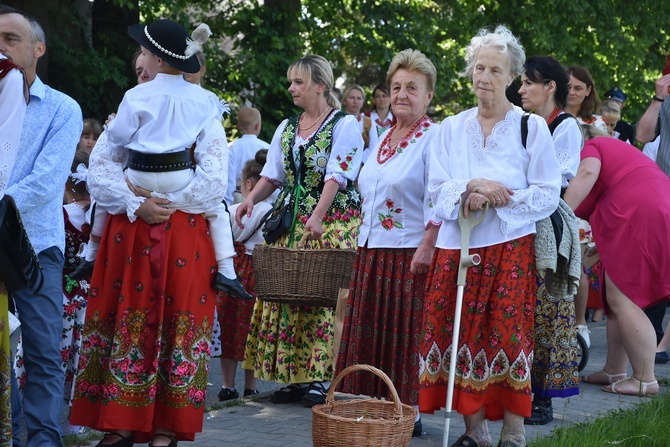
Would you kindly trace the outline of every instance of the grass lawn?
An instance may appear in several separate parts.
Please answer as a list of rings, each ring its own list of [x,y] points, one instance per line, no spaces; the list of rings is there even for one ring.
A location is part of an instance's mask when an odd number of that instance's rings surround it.
[[[634,408],[612,412],[592,422],[557,429],[550,437],[529,441],[528,447],[579,447],[584,446],[593,447],[608,446],[631,447],[665,447],[670,446],[670,393],[661,385],[661,394],[647,400]]]

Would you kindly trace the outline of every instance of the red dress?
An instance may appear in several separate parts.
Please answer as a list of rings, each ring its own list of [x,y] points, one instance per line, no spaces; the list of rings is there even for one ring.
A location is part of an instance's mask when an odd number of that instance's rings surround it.
[[[108,219],[91,281],[71,419],[71,424],[91,427],[100,431],[132,430],[137,443],[148,442],[158,426],[175,432],[178,440],[192,440],[202,429],[216,291],[210,286],[217,266],[206,220],[202,216],[175,212],[167,222],[150,226],[139,219],[131,224],[125,215],[113,215]]]
[[[643,309],[670,298],[670,209],[670,180],[655,163],[634,147],[617,139],[605,137],[601,137],[587,141],[581,153],[581,159],[594,157],[601,161],[601,169],[597,180],[589,193],[575,211],[576,216],[589,221],[603,266],[614,283],[626,296]],[[606,298],[603,287],[603,297],[606,305]]]

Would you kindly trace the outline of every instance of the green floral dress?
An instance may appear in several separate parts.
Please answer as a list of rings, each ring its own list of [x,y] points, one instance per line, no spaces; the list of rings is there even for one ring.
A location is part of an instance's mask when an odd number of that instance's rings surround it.
[[[294,191],[295,178],[303,179],[298,189],[297,210],[294,214],[295,228],[274,243],[279,246],[289,246],[293,240],[298,241],[304,233],[304,227],[317,204],[326,181],[338,181],[340,189],[323,220],[323,242],[326,247],[355,249],[360,221],[360,195],[353,185],[361,164],[363,142],[355,117],[337,111],[331,115],[317,131],[306,139],[297,136],[298,116],[285,120],[278,128],[272,141],[262,176],[283,188],[275,204],[280,207],[289,202]],[[334,329],[334,308],[287,305],[258,300],[254,308],[250,333],[246,344],[244,368],[254,370],[257,378],[285,383],[302,383],[332,379],[334,366],[332,360]],[[304,151],[304,164],[300,163],[301,146]]]

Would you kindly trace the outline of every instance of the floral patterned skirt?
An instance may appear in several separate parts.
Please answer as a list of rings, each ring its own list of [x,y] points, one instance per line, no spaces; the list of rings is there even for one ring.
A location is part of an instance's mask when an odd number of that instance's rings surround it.
[[[485,417],[490,420],[502,420],[505,411],[528,417],[531,412],[531,395],[530,368],[533,361],[534,321],[537,289],[533,234],[503,243],[470,251],[481,254],[482,261],[479,266],[469,268],[465,286],[458,347],[453,405],[453,409],[464,415],[473,415],[485,406]],[[421,387],[419,401],[420,411],[431,413],[445,406],[447,391],[457,289],[457,279],[460,250],[437,249],[429,273],[424,319],[424,337],[421,345],[419,374]]]
[[[535,334],[534,359],[531,369],[531,377],[532,391],[536,396],[545,398],[566,397],[579,394],[579,378],[578,373],[577,342],[575,324],[574,299],[557,299],[548,293],[541,278],[538,278],[539,285],[535,318]]]
[[[333,362],[332,355],[334,331],[334,309],[330,307],[317,307],[288,305],[258,300],[254,307],[250,333],[246,344],[244,369],[253,369],[257,378],[285,383],[303,383],[332,380],[333,375]],[[356,248],[357,230],[360,224],[360,217],[347,214],[347,220],[326,219],[323,223],[324,233],[322,237],[325,246],[331,248]],[[304,225],[308,217],[299,215],[295,230],[295,240],[299,240],[304,233]],[[289,237],[285,235],[275,243],[280,246],[287,246]],[[254,274],[261,275],[262,271]]]
[[[255,300],[247,301],[235,298],[230,298],[226,293],[220,293],[217,302],[217,318],[215,322],[213,339],[212,356],[240,361],[244,360],[246,341],[250,330],[250,326]],[[235,270],[246,290],[255,296],[255,280],[253,272],[253,263],[252,256],[245,253],[245,245],[240,243],[235,243],[237,255],[234,259]]]
[[[423,321],[424,289],[426,285],[426,275],[416,276],[410,272],[411,262],[415,249],[369,248],[359,246],[354,266],[354,277],[350,291],[340,348],[337,359],[337,372],[355,364],[368,364],[383,370],[391,379],[402,402],[411,405],[418,405],[419,393],[419,350]],[[366,372],[348,374],[340,383],[339,391],[390,399],[390,393],[384,381]]]
[[[175,432],[178,440],[193,440],[196,432],[202,431],[212,327],[216,295],[211,283],[216,270],[213,248],[206,222],[202,216],[175,212],[166,223],[149,226],[139,219],[131,224],[125,215],[109,216],[91,283],[70,423],[87,426],[100,431],[129,430],[135,432],[135,443],[147,442],[159,426]]]
[[[3,284],[0,280],[0,392],[0,446],[12,446],[11,390],[10,333],[10,327],[8,319],[8,294]]]

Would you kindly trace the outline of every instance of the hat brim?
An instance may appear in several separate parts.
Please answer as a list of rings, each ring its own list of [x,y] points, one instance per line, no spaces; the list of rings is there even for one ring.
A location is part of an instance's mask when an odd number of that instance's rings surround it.
[[[140,45],[144,47],[160,58],[166,61],[171,66],[185,73],[196,73],[201,70],[200,64],[196,56],[194,55],[185,60],[173,57],[159,50],[147,37],[144,32],[145,26],[146,25],[140,24],[128,26],[128,35]]]

